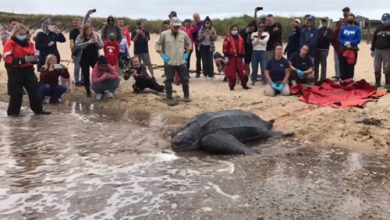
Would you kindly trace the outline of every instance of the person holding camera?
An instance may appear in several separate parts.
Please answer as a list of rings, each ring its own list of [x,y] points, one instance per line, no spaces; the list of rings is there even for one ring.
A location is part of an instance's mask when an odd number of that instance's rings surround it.
[[[146,66],[147,66],[152,76],[154,76],[154,72],[151,61],[149,52],[148,43],[150,39],[150,32],[144,29],[142,20],[137,20],[136,23],[137,27],[135,31],[132,32],[132,39],[134,43],[134,55],[138,57],[141,62]]]
[[[38,69],[39,69],[45,64],[46,58],[49,54],[53,54],[57,57],[57,61],[59,64],[60,60],[60,54],[57,48],[57,42],[62,42],[60,43],[66,42],[65,36],[61,33],[57,26],[49,21],[45,21],[44,23],[43,21],[42,28],[43,32],[38,33],[36,39],[36,48],[39,52],[39,58]]]
[[[81,34],[77,37],[75,45],[73,50],[73,54],[76,58],[76,62],[80,64],[81,69],[83,77],[83,83],[87,93],[87,97],[91,97],[90,84],[90,67],[94,68],[99,56],[99,51],[103,46],[103,44],[99,37],[92,31],[92,27],[88,24],[85,24],[82,29]]]
[[[67,68],[61,64],[57,64],[57,59],[55,55],[49,54],[46,59],[45,65],[41,68],[40,73],[40,80],[39,84],[40,84],[39,90],[43,101],[45,97],[50,97],[49,104],[56,104],[60,103],[59,99],[60,99],[62,95],[66,92],[67,88],[63,85],[59,85],[59,77],[62,77],[66,79],[70,79],[69,73]]]
[[[104,56],[100,56],[97,63],[94,68],[92,72],[92,88],[96,94],[96,100],[101,100],[103,96],[103,94],[107,95],[107,97],[112,98],[114,98],[114,94],[119,85],[119,77],[118,73],[114,68],[114,67],[109,64]]]
[[[133,78],[134,76],[135,82],[132,86],[135,93],[137,93],[141,92],[145,89],[148,88],[152,90],[154,90],[158,92],[164,92],[165,87],[163,85],[159,85],[154,77],[152,77],[147,73],[146,66],[140,63],[139,59],[136,57],[132,57],[130,61],[131,63],[131,69],[127,72],[124,75],[124,80],[128,80],[132,74]]]
[[[3,56],[7,66],[7,71],[9,71],[8,78],[8,92],[10,96],[8,109],[7,112],[8,116],[19,116],[21,108],[23,96],[23,88],[25,88],[29,97],[30,103],[30,107],[35,114],[50,114],[50,112],[44,111],[42,108],[42,102],[38,90],[38,81],[34,71],[33,65],[38,62],[38,58],[35,54],[35,49],[34,45],[27,37],[27,28],[21,24],[16,24],[10,36],[4,46]]]
[[[207,16],[204,21],[203,25],[200,30],[198,34],[198,44],[202,62],[203,69],[203,73],[206,79],[208,78],[213,79],[214,75],[213,54],[215,50],[215,46],[214,42],[216,41],[217,37],[217,35],[215,29],[213,28],[211,19]]]

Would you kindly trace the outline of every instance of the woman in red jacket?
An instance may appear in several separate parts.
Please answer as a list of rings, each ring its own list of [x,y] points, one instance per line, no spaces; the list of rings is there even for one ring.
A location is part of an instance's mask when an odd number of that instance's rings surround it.
[[[230,90],[234,90],[236,82],[236,74],[237,74],[241,82],[243,89],[251,89],[247,85],[248,77],[245,73],[245,68],[243,59],[245,54],[245,50],[244,41],[239,34],[239,29],[237,25],[233,25],[230,29],[230,33],[225,37],[223,45],[223,52],[225,57],[228,62],[225,68],[225,72],[228,79]]]
[[[61,97],[66,91],[67,87],[58,84],[59,78],[60,76],[66,79],[69,79],[69,73],[67,68],[61,64],[57,64],[57,58],[54,54],[49,54],[46,59],[45,65],[41,68],[40,73],[40,86],[39,88],[42,100],[46,97],[50,97],[50,104],[58,104]]]
[[[9,104],[7,112],[8,116],[19,116],[21,107],[23,95],[23,87],[27,92],[29,97],[31,110],[36,114],[51,114],[43,110],[42,109],[42,102],[38,90],[38,81],[34,71],[33,63],[34,64],[38,62],[38,58],[35,54],[35,48],[33,43],[26,36],[27,28],[21,24],[16,24],[10,37],[5,44],[3,53],[7,68],[9,70],[8,79],[8,92],[10,96]]]

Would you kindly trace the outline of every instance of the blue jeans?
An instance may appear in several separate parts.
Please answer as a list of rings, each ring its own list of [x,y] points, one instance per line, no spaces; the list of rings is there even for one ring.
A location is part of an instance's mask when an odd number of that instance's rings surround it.
[[[47,84],[44,84],[39,87],[39,91],[41,95],[42,100],[44,100],[45,97],[50,97],[50,100],[57,100],[65,93],[67,89],[65,86],[59,85],[55,86],[51,86]]]
[[[100,94],[105,93],[103,92],[107,90],[114,94],[119,85],[119,79],[116,80],[110,80],[104,81],[99,84],[94,84],[92,85],[92,89],[96,94]]]
[[[80,73],[81,68],[79,64],[76,61],[74,64],[74,77],[75,83],[81,83],[83,82],[83,78],[81,74]],[[80,77],[81,75],[81,79]]]
[[[252,71],[251,78],[252,82],[256,82],[258,77],[258,69],[259,63],[261,68],[261,74],[262,80],[264,83],[266,79],[265,76],[265,71],[267,60],[267,56],[266,51],[253,51],[252,54]]]

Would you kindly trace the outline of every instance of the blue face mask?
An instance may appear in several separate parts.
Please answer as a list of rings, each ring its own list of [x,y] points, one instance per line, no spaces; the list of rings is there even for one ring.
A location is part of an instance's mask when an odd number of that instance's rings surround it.
[[[26,35],[16,35],[16,38],[21,41],[25,40],[26,39]]]

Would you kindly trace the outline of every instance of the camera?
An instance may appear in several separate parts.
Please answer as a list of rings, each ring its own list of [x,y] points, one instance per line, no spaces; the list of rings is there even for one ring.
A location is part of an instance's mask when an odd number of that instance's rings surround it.
[[[54,69],[62,69],[62,65],[60,64],[54,64]]]

